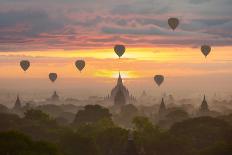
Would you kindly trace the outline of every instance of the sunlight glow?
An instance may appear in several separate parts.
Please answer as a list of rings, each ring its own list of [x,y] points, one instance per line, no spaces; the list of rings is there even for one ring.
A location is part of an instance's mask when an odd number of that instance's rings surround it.
[[[50,72],[57,72],[63,78],[85,78],[89,77],[110,78],[117,78],[120,70],[123,78],[132,78],[151,77],[155,74],[164,74],[168,76],[185,76],[198,75],[215,72],[231,73],[231,69],[228,67],[231,57],[228,52],[231,51],[232,47],[215,47],[207,58],[204,57],[198,48],[128,48],[126,52],[120,60],[112,49],[85,50],[75,51],[41,51],[19,52],[0,52],[0,74],[2,78],[19,78],[23,77],[34,78],[47,78],[47,74]],[[31,61],[31,66],[25,76],[19,66],[19,62],[23,59],[27,59]],[[77,70],[74,63],[78,59],[84,59],[86,62],[86,67],[81,74]],[[219,63],[223,68],[212,66],[219,66]]]
[[[117,79],[119,75],[119,71],[102,70],[100,70],[98,71],[95,73],[95,76],[98,77],[113,78]],[[137,75],[132,71],[120,71],[121,76],[123,79],[130,78],[136,78],[139,76]]]

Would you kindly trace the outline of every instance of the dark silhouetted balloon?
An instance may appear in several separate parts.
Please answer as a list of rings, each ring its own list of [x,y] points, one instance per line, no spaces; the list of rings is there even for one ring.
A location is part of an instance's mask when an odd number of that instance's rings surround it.
[[[49,80],[50,78],[51,82],[55,82],[57,78],[57,74],[55,73],[50,73],[49,76]]]
[[[205,56],[206,58],[208,55],[211,51],[211,47],[208,45],[202,45],[201,47],[201,51]]]
[[[114,49],[115,53],[120,57],[118,58],[122,57],[125,52],[126,49],[124,45],[115,45]]]
[[[75,63],[75,65],[80,72],[85,68],[85,61],[83,60],[77,60]]]
[[[159,87],[164,81],[164,76],[162,75],[156,75],[154,78],[154,80]]]
[[[30,62],[27,60],[22,60],[20,63],[21,68],[25,71],[27,71],[28,70],[30,66]]]
[[[169,26],[174,30],[178,27],[179,23],[179,19],[175,18],[169,18],[168,21]]]

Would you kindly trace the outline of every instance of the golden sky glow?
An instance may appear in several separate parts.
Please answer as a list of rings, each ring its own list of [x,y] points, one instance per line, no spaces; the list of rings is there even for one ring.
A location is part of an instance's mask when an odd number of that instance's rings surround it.
[[[207,87],[209,91],[226,91],[231,90],[232,76],[232,37],[231,33],[232,21],[231,0],[171,0],[128,0],[101,0],[97,1],[89,0],[0,0],[0,91],[19,89],[23,92],[26,88],[30,92],[35,92],[39,89],[49,89],[53,91],[53,87],[57,87],[57,90],[71,89],[68,94],[76,95],[77,91],[84,94],[93,94],[105,91],[100,95],[106,95],[115,84],[116,79],[120,70],[126,85],[130,91],[145,89],[155,89],[160,92],[161,88],[155,87],[153,77],[157,74],[165,75],[165,81],[162,85],[162,89],[183,89],[182,93],[189,89],[202,93]],[[127,50],[120,60],[112,48],[117,44],[125,45]],[[199,47],[204,44],[212,45],[212,50],[206,60]],[[169,17],[176,17],[181,22],[174,32],[168,24]],[[31,61],[31,66],[25,74],[19,66],[20,61],[25,59]],[[86,60],[86,68],[80,73],[76,68],[74,63],[78,59]],[[54,85],[48,79],[49,72],[56,72],[59,76]]]
[[[40,51],[18,52],[0,52],[1,67],[0,65],[1,78],[44,78],[51,72],[56,72],[63,78],[82,77],[80,78],[93,77],[116,78],[119,70],[124,78],[133,78],[152,77],[156,74],[163,74],[167,76],[187,76],[207,74],[218,73],[231,73],[231,63],[232,55],[230,52],[232,47],[213,47],[209,56],[205,59],[198,48],[183,48],[179,47],[173,48],[128,48],[122,59],[118,59],[117,56],[112,49],[87,50],[65,51]],[[23,59],[27,59],[31,61],[31,66],[27,73],[23,73],[19,66],[19,62]],[[84,59],[86,62],[86,67],[81,74],[75,69],[74,62],[78,59]]]

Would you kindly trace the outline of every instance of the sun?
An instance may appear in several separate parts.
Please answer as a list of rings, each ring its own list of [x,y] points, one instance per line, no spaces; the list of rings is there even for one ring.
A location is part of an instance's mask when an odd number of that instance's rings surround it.
[[[95,75],[96,77],[109,78],[117,79],[119,76],[119,72],[121,75],[122,79],[135,78],[137,78],[137,75],[132,71],[119,71],[103,70],[99,70],[95,72]]]

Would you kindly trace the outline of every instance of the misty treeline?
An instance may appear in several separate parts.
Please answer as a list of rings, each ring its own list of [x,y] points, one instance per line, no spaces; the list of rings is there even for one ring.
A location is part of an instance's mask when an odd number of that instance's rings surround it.
[[[0,155],[232,155],[232,115],[222,115],[214,117],[205,116],[201,117],[192,117],[186,112],[180,109],[172,110],[168,113],[162,119],[158,121],[144,115],[133,105],[126,105],[120,108],[113,107],[107,108],[97,105],[88,105],[77,110],[71,122],[64,119],[66,114],[64,113],[59,117],[54,117],[55,112],[51,113],[51,105],[46,108],[39,107],[32,109],[24,109],[22,114],[18,114],[1,107],[0,114]],[[64,116],[62,120],[62,115]]]

